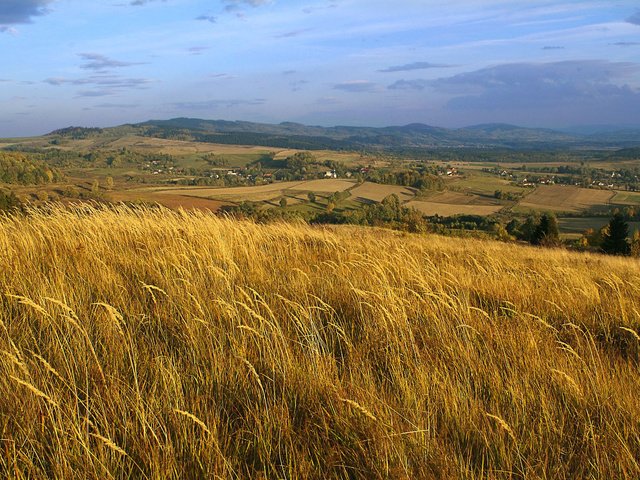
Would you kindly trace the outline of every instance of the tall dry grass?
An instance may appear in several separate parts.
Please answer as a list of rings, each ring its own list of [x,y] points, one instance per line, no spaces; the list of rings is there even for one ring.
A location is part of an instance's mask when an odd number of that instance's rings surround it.
[[[7,478],[316,478],[640,478],[640,265],[639,261],[479,241],[405,235],[382,230],[278,224],[265,226],[222,219],[200,213],[80,207],[31,213],[28,217],[0,219],[0,473]]]

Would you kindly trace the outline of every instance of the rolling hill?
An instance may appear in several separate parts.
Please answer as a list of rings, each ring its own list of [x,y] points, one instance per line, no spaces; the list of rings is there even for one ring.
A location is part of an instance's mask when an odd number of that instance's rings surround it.
[[[224,144],[260,145],[282,148],[352,150],[371,149],[393,151],[413,149],[454,148],[497,148],[523,150],[531,150],[595,148],[620,148],[640,146],[640,130],[603,131],[587,134],[567,133],[549,129],[526,128],[504,124],[485,124],[456,129],[450,129],[420,124],[413,124],[378,128],[341,126],[330,127],[310,126],[289,122],[270,124],[241,121],[211,120],[188,118],[175,118],[168,120],[156,120],[104,129],[71,127],[54,131],[49,134],[80,138],[84,136],[111,135],[127,133],[163,138],[181,139]]]

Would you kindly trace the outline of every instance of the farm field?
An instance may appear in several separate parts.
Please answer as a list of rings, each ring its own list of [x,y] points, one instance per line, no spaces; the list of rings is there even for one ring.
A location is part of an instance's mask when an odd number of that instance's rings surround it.
[[[499,204],[499,202],[493,198],[455,191],[441,191],[424,195],[419,199],[429,202],[464,205],[490,205],[494,206]]]
[[[425,215],[430,216],[438,215],[441,216],[466,215],[490,215],[496,213],[503,208],[499,205],[479,205],[452,203],[444,203],[432,201],[409,201],[405,206],[417,209],[419,211]]]
[[[186,187],[156,190],[158,195],[180,195],[194,197],[199,197],[232,201],[253,201],[258,202],[271,200],[277,197],[289,194],[295,195],[296,192],[302,192],[311,191],[321,193],[330,193],[347,190],[355,185],[352,181],[332,179],[318,179],[320,180],[302,181],[276,182],[270,184],[245,187],[227,187],[221,188],[199,187]]]
[[[162,192],[155,192],[151,190],[129,190],[125,191],[110,192],[108,195],[109,200],[115,202],[138,202],[157,203],[166,207],[173,209],[181,208],[186,209],[192,209],[209,210],[213,212],[217,211],[222,206],[226,204],[226,202],[214,200],[206,198],[180,194],[174,194]]]
[[[610,199],[611,203],[619,205],[640,205],[640,192],[635,192],[617,191],[611,200]]]
[[[270,184],[256,186],[219,188],[203,187],[185,187],[166,189],[158,189],[156,194],[163,195],[180,195],[207,198],[222,198],[232,201],[262,201],[269,200],[277,196],[281,196],[287,189],[299,186],[305,182],[294,181],[290,182],[277,182]]]
[[[288,190],[294,191],[298,190],[303,191],[310,191],[320,193],[328,193],[341,192],[352,188],[356,185],[354,181],[337,179],[319,179],[317,180],[311,180],[302,182],[300,185],[288,188]]]
[[[590,229],[598,230],[609,223],[609,218],[605,217],[576,217],[574,218],[568,217],[560,218],[559,219],[559,225],[562,233],[577,233],[581,234],[587,230]],[[640,230],[640,222],[632,222],[628,222],[629,230],[632,234],[635,230]]]
[[[370,182],[366,182],[350,191],[354,200],[367,203],[372,202],[381,202],[386,197],[393,194],[396,194],[402,203],[408,201],[415,197],[415,191],[409,188],[401,186],[379,184]]]
[[[518,209],[523,210],[529,209],[559,212],[572,212],[574,213],[586,210],[596,206],[609,205],[615,193],[608,190],[589,189],[572,186],[550,185],[540,185],[523,199],[518,204]]]
[[[449,181],[448,186],[457,191],[492,196],[496,190],[501,190],[505,192],[525,194],[530,191],[530,189],[516,185],[511,184],[511,182],[502,178],[496,176],[478,172],[473,172],[463,178],[454,178]]]

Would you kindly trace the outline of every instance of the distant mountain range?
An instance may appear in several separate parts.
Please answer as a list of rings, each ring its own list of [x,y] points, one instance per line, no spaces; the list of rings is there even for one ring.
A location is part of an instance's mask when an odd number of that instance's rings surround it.
[[[341,126],[330,127],[310,126],[289,122],[270,124],[240,121],[208,120],[189,118],[177,118],[168,120],[154,120],[104,129],[72,127],[55,131],[49,134],[82,138],[87,136],[133,134],[153,137],[230,144],[261,145],[279,148],[360,150],[367,149],[402,151],[447,148],[511,149],[520,150],[585,149],[612,149],[640,147],[640,128],[629,128],[619,129],[608,126],[593,128],[558,130],[520,127],[507,124],[485,124],[456,129],[441,128],[417,123],[407,125],[377,128]]]

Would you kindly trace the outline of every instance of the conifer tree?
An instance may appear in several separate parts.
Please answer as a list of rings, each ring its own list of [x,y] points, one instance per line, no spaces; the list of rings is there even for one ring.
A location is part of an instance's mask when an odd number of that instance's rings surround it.
[[[535,230],[531,239],[531,243],[535,245],[556,245],[559,240],[559,229],[556,217],[552,214],[543,214],[538,225]]]
[[[627,222],[624,217],[620,212],[616,212],[609,222],[608,232],[604,236],[601,249],[606,253],[616,255],[628,255],[630,252],[630,246],[627,240],[629,232],[629,227]]]

